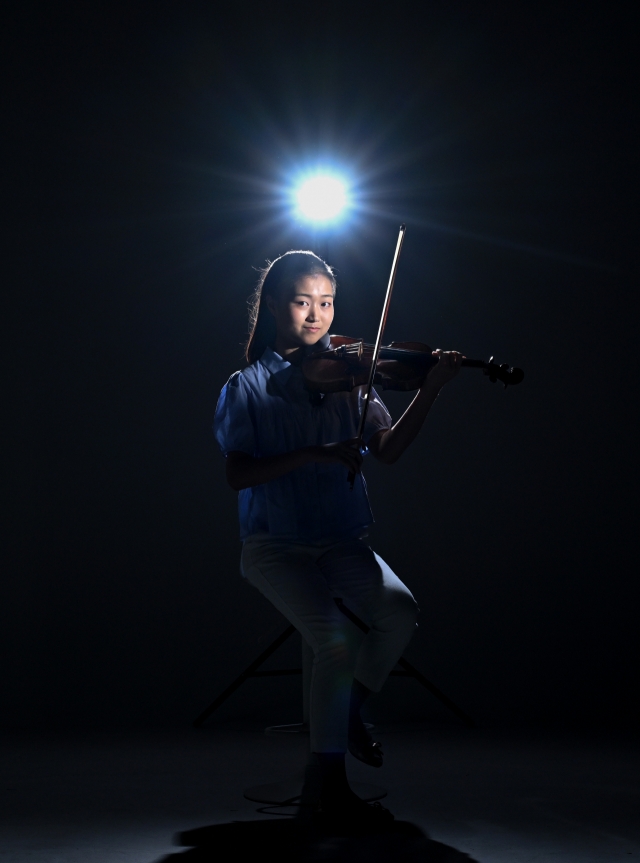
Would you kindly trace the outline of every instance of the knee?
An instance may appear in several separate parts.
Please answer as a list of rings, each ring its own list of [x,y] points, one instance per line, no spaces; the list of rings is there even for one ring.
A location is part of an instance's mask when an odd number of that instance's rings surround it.
[[[416,627],[419,613],[420,610],[415,600],[410,593],[403,601],[403,609],[402,613],[408,624],[412,629]]]
[[[392,600],[385,604],[385,616],[389,616],[393,620],[394,628],[405,629],[412,631],[416,628],[419,608],[412,594],[408,591],[399,591],[394,593]]]

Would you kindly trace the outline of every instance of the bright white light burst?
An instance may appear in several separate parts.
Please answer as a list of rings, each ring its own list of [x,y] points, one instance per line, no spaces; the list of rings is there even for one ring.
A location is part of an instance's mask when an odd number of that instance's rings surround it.
[[[328,175],[316,175],[303,183],[297,191],[296,198],[298,209],[302,216],[311,221],[328,221],[335,218],[341,213],[348,203],[346,190],[344,185],[338,178]]]

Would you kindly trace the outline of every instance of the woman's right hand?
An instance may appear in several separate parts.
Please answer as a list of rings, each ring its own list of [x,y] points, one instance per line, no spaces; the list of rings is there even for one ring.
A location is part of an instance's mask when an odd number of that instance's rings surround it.
[[[350,472],[359,473],[361,468],[363,457],[358,448],[359,441],[356,437],[345,441],[310,447],[312,461],[327,464],[343,464]]]

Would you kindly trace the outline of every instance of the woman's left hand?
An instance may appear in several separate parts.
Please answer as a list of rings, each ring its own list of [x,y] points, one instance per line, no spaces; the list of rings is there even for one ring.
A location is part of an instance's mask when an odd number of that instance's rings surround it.
[[[435,386],[439,389],[455,377],[460,371],[463,355],[455,351],[444,351],[437,349],[432,352],[434,356],[438,356],[438,363],[431,368],[424,381],[423,386],[427,386],[431,387]]]

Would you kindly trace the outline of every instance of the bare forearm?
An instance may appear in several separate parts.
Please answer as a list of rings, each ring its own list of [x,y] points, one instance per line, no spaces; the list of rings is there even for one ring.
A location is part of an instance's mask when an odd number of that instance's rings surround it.
[[[356,438],[346,440],[302,448],[282,454],[255,458],[242,451],[232,451],[227,454],[226,471],[228,483],[237,491],[268,482],[313,462],[332,465],[341,465],[351,472],[360,471],[362,456],[358,448]]]
[[[379,435],[376,442],[376,446],[372,448],[375,457],[384,463],[391,464],[396,462],[417,436],[431,408],[439,393],[441,387],[437,384],[425,383],[400,419],[396,422],[392,428]]]
[[[226,473],[228,484],[237,491],[260,484],[268,482],[307,464],[312,460],[312,447],[295,450],[279,455],[256,458],[244,453],[230,453],[227,458],[226,467]]]
[[[432,353],[438,358],[438,362],[428,373],[419,392],[398,422],[388,431],[378,433],[370,442],[370,447],[375,457],[388,464],[394,463],[414,440],[421,428],[442,386],[451,381],[459,372],[463,357],[459,352],[437,350]]]

